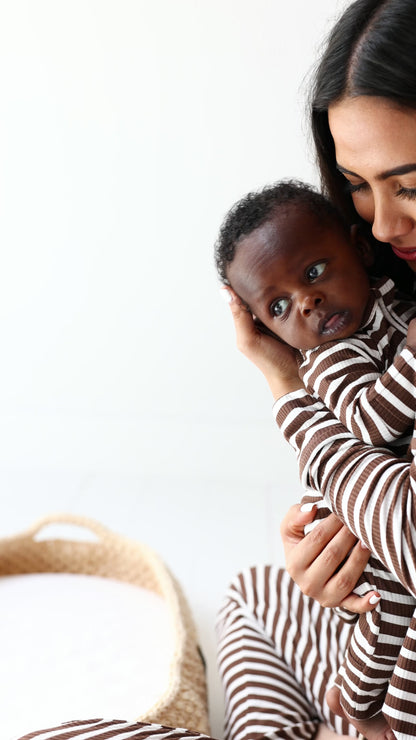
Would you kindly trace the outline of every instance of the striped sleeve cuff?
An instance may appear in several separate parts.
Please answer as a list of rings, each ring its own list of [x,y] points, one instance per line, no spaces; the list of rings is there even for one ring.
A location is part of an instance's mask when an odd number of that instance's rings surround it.
[[[272,407],[272,411],[274,419],[276,420],[281,411],[285,415],[285,405],[288,404],[288,412],[293,409],[293,404],[291,404],[292,401],[296,401],[309,396],[308,392],[303,388],[291,392],[287,394],[276,400]]]

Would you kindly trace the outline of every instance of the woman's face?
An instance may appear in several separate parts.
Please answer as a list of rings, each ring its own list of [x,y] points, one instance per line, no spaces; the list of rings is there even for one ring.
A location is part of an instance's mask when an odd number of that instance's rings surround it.
[[[346,186],[350,191],[356,209],[362,218],[371,223],[374,236],[380,241],[390,243],[396,255],[406,261],[412,270],[416,272],[416,110],[400,108],[387,99],[375,97],[360,96],[353,98],[346,98],[329,107],[329,125],[335,143],[337,166],[346,178]]]

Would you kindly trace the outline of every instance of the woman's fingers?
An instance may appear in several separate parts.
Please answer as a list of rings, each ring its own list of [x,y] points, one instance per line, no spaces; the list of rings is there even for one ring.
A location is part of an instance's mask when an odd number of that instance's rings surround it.
[[[230,306],[235,328],[237,348],[250,359],[255,362],[259,349],[260,333],[256,326],[254,319],[251,313],[241,301],[237,294],[230,288],[227,288],[228,294],[230,298]]]
[[[326,580],[340,564],[357,539],[347,531],[343,538],[334,539],[343,527],[342,523],[335,515],[331,514],[316,525],[289,554],[288,570],[292,577],[300,575],[306,569],[311,570],[315,565],[318,558],[320,558],[320,567],[324,569]]]
[[[323,585],[322,592],[318,599],[322,606],[332,607],[341,606],[358,613],[367,611],[375,606],[370,604],[368,595],[362,604],[360,598],[352,593],[354,588],[366,565],[371,554],[369,550],[360,544],[344,525],[323,552],[316,560],[314,575],[322,568],[322,578],[327,577],[326,583]],[[330,573],[331,567],[325,570],[325,563],[338,562],[338,567]],[[328,556],[325,551],[329,548],[332,553]],[[350,548],[351,538],[355,544]],[[337,553],[334,559],[333,552]]]
[[[352,549],[345,562],[334,576],[327,584],[328,593],[332,599],[336,598],[337,580],[340,577],[349,583],[353,582],[352,588],[355,586],[358,579],[366,566],[371,553],[359,540]],[[371,591],[363,596],[359,596],[353,593],[348,594],[338,605],[354,613],[361,614],[373,610],[381,598],[379,593],[375,591]]]
[[[373,610],[379,601],[381,597],[375,590],[363,596],[359,596],[355,594],[352,594],[344,599],[339,606],[357,614],[361,614]]]
[[[299,378],[296,357],[293,349],[280,341],[270,332],[266,334],[248,308],[231,288],[223,288],[229,301],[235,328],[237,348],[251,361],[258,367],[265,377],[275,399],[293,390],[303,388],[303,384]]]
[[[335,515],[331,514],[319,523],[313,530],[294,546],[287,545],[289,537],[286,537],[286,564],[288,572],[304,593],[315,599],[323,606],[331,607],[338,606],[345,606],[353,611],[357,611],[357,602],[352,599],[348,602],[350,606],[346,606],[345,600],[350,597],[358,579],[365,567],[371,552],[363,547]],[[367,601],[359,607],[360,611],[367,611],[370,607]]]
[[[315,506],[302,507],[300,504],[294,504],[288,511],[281,523],[280,530],[282,540],[285,553],[286,561],[292,551],[305,537],[304,527],[313,521],[316,510]]]

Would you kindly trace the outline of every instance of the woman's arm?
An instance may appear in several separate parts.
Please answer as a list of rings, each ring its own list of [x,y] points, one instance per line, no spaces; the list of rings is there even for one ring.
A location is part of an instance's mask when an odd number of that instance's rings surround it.
[[[285,437],[297,452],[303,484],[321,492],[331,509],[348,527],[386,566],[411,593],[416,595],[416,483],[416,472],[414,458],[411,463],[400,461],[386,450],[366,445],[356,439],[326,408],[321,401],[314,400],[303,391],[298,391],[276,403],[277,421]]]

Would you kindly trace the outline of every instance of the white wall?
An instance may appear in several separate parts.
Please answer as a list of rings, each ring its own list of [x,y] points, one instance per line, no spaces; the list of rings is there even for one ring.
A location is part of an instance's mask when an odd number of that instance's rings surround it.
[[[127,535],[147,542],[163,555],[184,586],[198,622],[208,662],[214,735],[221,734],[221,697],[215,670],[213,622],[222,592],[238,567],[265,560],[282,561],[278,530],[280,517],[300,493],[294,456],[280,438],[270,415],[271,400],[264,380],[235,349],[231,319],[218,294],[212,246],[226,209],[248,190],[289,175],[317,181],[306,133],[304,78],[331,23],[346,2],[330,0],[175,0],[0,0],[0,234],[2,249],[0,280],[0,483],[2,507],[0,535],[12,534],[51,510],[87,514]]]

